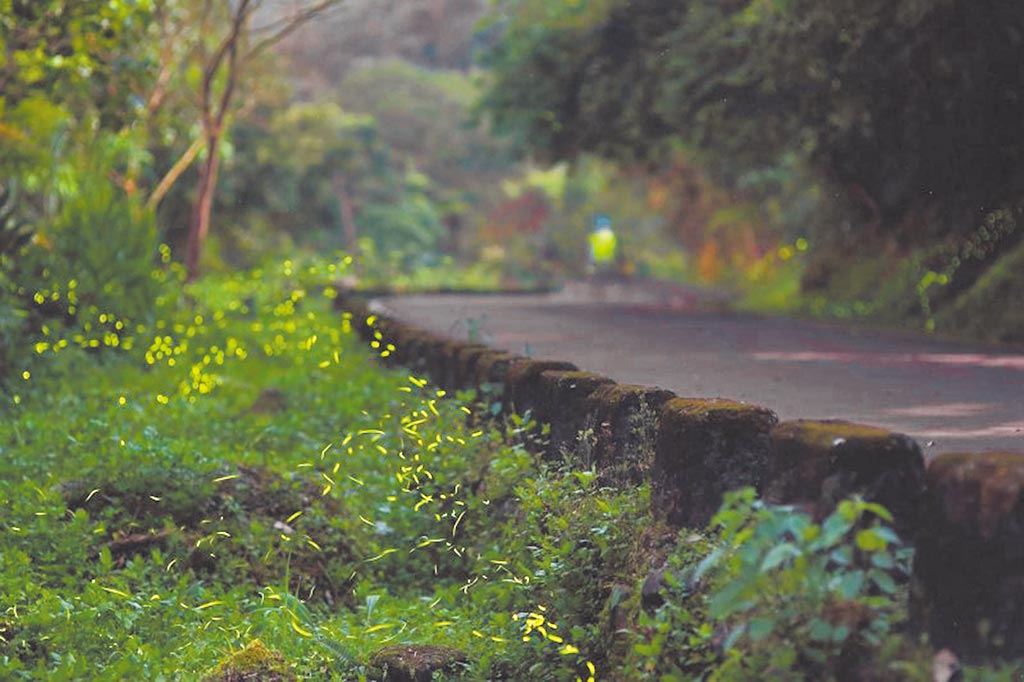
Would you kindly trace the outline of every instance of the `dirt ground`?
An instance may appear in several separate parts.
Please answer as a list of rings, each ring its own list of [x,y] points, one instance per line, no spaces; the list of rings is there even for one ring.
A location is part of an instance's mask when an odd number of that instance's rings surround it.
[[[763,405],[775,411],[781,419],[812,418],[841,418],[906,433],[916,438],[927,456],[949,451],[1024,450],[1024,351],[937,341],[927,337],[728,312],[722,299],[683,287],[648,283],[576,282],[550,294],[461,295],[457,294],[415,295],[377,299],[373,305],[410,322],[456,338],[474,338],[503,349],[539,358],[569,360],[583,369],[604,374],[619,382],[664,387],[686,397],[725,397]]]

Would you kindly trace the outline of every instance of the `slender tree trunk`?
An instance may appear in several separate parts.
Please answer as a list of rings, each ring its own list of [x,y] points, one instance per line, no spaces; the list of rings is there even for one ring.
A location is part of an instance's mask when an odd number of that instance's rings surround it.
[[[244,48],[245,35],[252,13],[260,4],[258,0],[238,0],[238,4],[230,9],[231,27],[212,55],[204,59],[203,79],[200,91],[200,116],[206,144],[207,157],[201,167],[195,200],[189,226],[185,258],[188,280],[192,282],[198,275],[201,255],[210,226],[214,196],[217,184],[219,167],[219,144],[228,127],[235,90],[243,64],[249,58],[278,41],[340,0],[320,0],[292,17],[262,30],[270,33],[248,50]],[[219,95],[215,92],[218,74],[223,74],[225,82]],[[221,0],[206,0],[205,9],[206,14]]]
[[[333,180],[340,207],[343,238],[344,242],[344,248],[354,255],[357,249],[357,231],[351,197],[348,191],[346,183],[342,178],[337,177]]]
[[[166,174],[153,191],[146,203],[146,208],[155,209],[170,190],[178,179],[188,168],[205,145],[205,139],[201,137],[196,139],[193,143]]]
[[[207,143],[207,157],[201,167],[196,196],[191,216],[186,247],[185,265],[186,265],[188,281],[192,281],[198,276],[201,255],[209,229],[219,166],[219,136],[211,136]]]

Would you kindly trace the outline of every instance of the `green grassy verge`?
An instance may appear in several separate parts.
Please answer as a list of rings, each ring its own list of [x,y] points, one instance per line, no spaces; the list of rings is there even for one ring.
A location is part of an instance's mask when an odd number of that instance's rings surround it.
[[[650,518],[647,488],[609,489],[594,473],[536,459],[529,445],[544,433],[519,416],[499,426],[478,419],[472,395],[446,396],[417,377],[381,368],[351,331],[352,321],[329,309],[338,267],[285,264],[279,269],[205,281],[186,289],[177,310],[145,326],[82,323],[63,332],[44,328],[8,384],[0,426],[0,679],[368,679],[382,674],[373,653],[393,645],[437,645],[456,653],[444,679],[574,680],[771,679],[841,679],[844,668],[905,680],[929,680],[927,646],[902,634],[907,554],[884,525],[885,512],[852,501],[820,526],[792,510],[769,509],[744,492],[731,499],[712,529],[676,532]]]

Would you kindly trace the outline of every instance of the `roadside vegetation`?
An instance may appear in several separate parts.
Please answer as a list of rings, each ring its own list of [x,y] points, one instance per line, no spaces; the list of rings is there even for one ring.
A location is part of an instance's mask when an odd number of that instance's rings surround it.
[[[352,263],[343,256],[335,262],[293,262],[182,286],[182,267],[170,263],[152,271],[162,313],[139,321],[88,306],[71,321],[51,318],[30,335],[6,386],[0,433],[0,499],[6,511],[0,537],[0,673],[6,679],[232,679],[254,669],[268,679],[366,679],[382,673],[373,654],[390,645],[441,645],[452,660],[444,679],[853,679],[929,679],[930,649],[904,632],[909,554],[887,525],[886,510],[853,500],[819,525],[795,510],[765,507],[747,490],[731,496],[709,529],[669,530],[650,516],[647,488],[606,488],[596,474],[538,456],[544,431],[520,416],[495,424],[472,394],[449,396],[405,372],[383,369],[373,358],[390,350],[362,346],[349,315],[332,310],[333,285]]]
[[[1024,177],[1020,172],[1024,78],[1011,65],[1021,61],[1024,14],[1018,6],[961,0],[914,0],[908,3],[813,1],[613,0],[586,3],[504,0],[491,19],[504,36],[484,57],[489,70],[480,109],[505,133],[539,159],[574,164],[595,156],[642,182],[649,191],[636,195],[688,252],[689,278],[731,288],[753,309],[861,318],[996,341],[1022,341],[1024,333],[1017,315],[1003,316],[1022,295],[1020,270]]]
[[[286,2],[296,13],[274,14],[274,3],[191,0],[0,0],[0,507],[0,679],[370,679],[383,676],[388,653],[409,645],[438,660],[446,679],[564,680],[932,680],[932,649],[908,628],[908,550],[890,530],[886,510],[852,499],[818,524],[794,509],[764,506],[747,490],[731,494],[709,529],[668,529],[650,514],[648,487],[610,487],[599,474],[540,457],[545,431],[524,414],[497,421],[485,395],[446,395],[422,379],[377,363],[393,349],[358,342],[352,317],[332,307],[339,286],[492,288],[541,285],[583,273],[586,232],[595,213],[612,213],[623,240],[622,273],[732,286],[751,308],[882,319],[1003,340],[1018,339],[1020,319],[1004,309],[1019,299],[1020,232],[1011,178],[984,197],[981,175],[961,199],[984,202],[983,213],[930,224],[930,205],[896,203],[859,257],[846,259],[843,244],[862,239],[865,219],[829,218],[828,184],[793,148],[772,146],[756,167],[721,168],[722,154],[670,131],[610,119],[608,145],[559,137],[604,118],[601,107],[579,110],[580,122],[547,100],[567,74],[530,65],[554,63],[602,75],[588,95],[616,93],[617,65],[652,66],[599,51],[574,62],[584,37],[643,47],[647,30],[688,45],[693,25],[772,38],[789,4],[756,3],[740,15],[697,2],[686,5],[698,24],[646,23],[660,3],[624,17],[622,3],[502,2],[495,21],[477,25],[487,8],[481,0],[397,4],[379,17],[376,0],[350,1],[341,56],[321,52],[338,41],[302,38],[336,28],[333,1]],[[940,3],[922,2],[897,25],[923,31]],[[994,665],[966,670],[966,679],[1011,680],[1021,669]],[[664,158],[625,153],[621,141],[665,149]],[[698,119],[732,122],[748,137],[753,123],[691,111]],[[1019,146],[1007,143],[998,168],[1009,169]],[[613,40],[618,24],[634,31],[636,41]],[[484,54],[488,71],[470,68]]]

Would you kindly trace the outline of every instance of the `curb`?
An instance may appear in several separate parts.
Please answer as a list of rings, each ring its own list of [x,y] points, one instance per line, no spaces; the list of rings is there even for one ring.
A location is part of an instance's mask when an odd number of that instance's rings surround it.
[[[929,633],[933,642],[971,657],[1024,657],[1024,452],[943,454],[926,465],[918,443],[904,434],[841,420],[795,420],[782,422],[766,407],[724,399],[685,398],[659,388],[621,385],[607,377],[583,371],[568,362],[532,359],[479,344],[454,340],[374,313],[360,293],[340,292],[334,306],[352,317],[353,328],[380,353],[382,363],[424,373],[445,390],[489,388],[502,396],[502,414],[529,411],[552,428],[546,458],[573,453],[577,467],[594,468],[604,483],[624,488],[649,480],[654,515],[676,527],[704,528],[716,511],[725,491],[752,485],[768,503],[800,505],[821,520],[843,499],[854,494],[885,506],[893,513],[895,529],[918,549],[911,589],[914,626]]]

